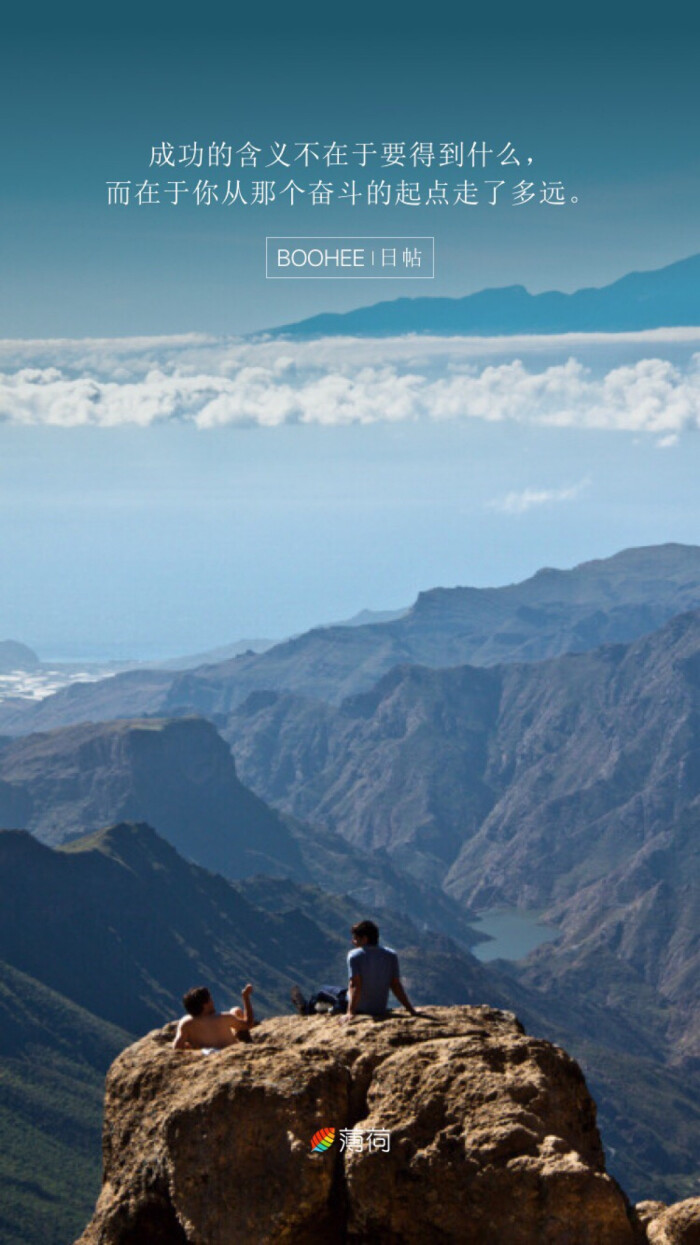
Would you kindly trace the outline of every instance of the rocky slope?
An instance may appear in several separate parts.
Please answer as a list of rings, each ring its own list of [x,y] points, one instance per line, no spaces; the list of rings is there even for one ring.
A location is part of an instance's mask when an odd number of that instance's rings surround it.
[[[239,876],[258,871],[288,872],[300,867],[301,857],[284,819],[239,782],[230,751],[213,726],[202,719],[161,720],[156,718],[81,726],[12,741],[0,752],[0,826],[29,829],[42,841],[55,847],[73,836],[121,821],[143,821],[167,828],[168,840],[179,850],[227,876]]]
[[[104,1020],[135,1033],[178,1013],[183,989],[205,979],[220,998],[227,998],[249,978],[256,982],[258,1006],[267,1011],[289,1008],[289,987],[296,978],[308,990],[335,968],[343,978],[349,926],[363,914],[356,904],[286,881],[282,884],[287,903],[263,903],[264,894],[275,881],[259,879],[249,900],[244,883],[237,886],[183,859],[147,825],[120,824],[54,851],[23,832],[0,832],[0,959]],[[394,934],[404,946],[426,945],[419,932],[400,916],[394,918]],[[467,952],[462,953],[467,973],[483,971]]]
[[[94,1203],[100,1175],[99,1151],[105,1068],[134,1036],[105,1022],[0,960],[0,1239],[3,1245],[66,1245],[84,1223]]]
[[[413,851],[424,875],[432,863],[455,893],[481,903],[516,902],[528,907],[567,897],[625,861],[656,831],[664,828],[700,796],[700,611],[673,618],[663,628],[627,646],[613,645],[544,662],[478,669],[467,665],[444,670],[402,665],[380,680],[372,690],[336,706],[285,695],[253,695],[229,719],[222,733],[231,742],[242,778],[274,803],[321,826],[332,827],[362,847],[383,847],[404,857]]]
[[[81,1245],[300,1245],[329,1240],[365,1245],[409,1245],[427,1240],[482,1245],[630,1245],[647,1237],[618,1186],[606,1173],[593,1104],[578,1066],[560,1049],[526,1035],[512,1015],[485,1007],[429,1008],[421,1019],[396,1015],[381,1023],[360,1017],[349,1029],[328,1018],[270,1020],[255,1031],[250,1047],[238,1046],[213,1056],[171,1051],[172,1028],[150,1034],[117,1058],[107,1080],[104,1140],[104,1183],[94,1219],[81,1238]],[[365,1135],[360,1148],[341,1150],[340,1130],[385,1130],[389,1135],[389,1152],[371,1150]],[[338,1129],[334,1145],[325,1153],[311,1153],[310,1140],[324,1126]]]
[[[393,908],[470,943],[478,937],[470,930],[463,905],[396,868],[383,852],[369,858],[340,836],[321,833],[274,810],[239,781],[231,751],[212,724],[200,717],[169,719],[151,718],[82,725],[6,741],[0,749],[0,827],[29,829],[39,840],[54,846],[122,820],[150,824],[186,858],[231,878],[255,875],[284,876],[352,894],[368,908]]]

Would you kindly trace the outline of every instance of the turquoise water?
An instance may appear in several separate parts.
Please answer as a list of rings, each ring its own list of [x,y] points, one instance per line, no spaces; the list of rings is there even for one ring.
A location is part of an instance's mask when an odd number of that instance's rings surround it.
[[[470,925],[476,930],[491,936],[492,941],[486,941],[471,948],[473,954],[484,963],[497,958],[509,960],[520,960],[541,944],[556,939],[559,935],[557,930],[539,923],[539,914],[516,909],[505,909],[501,908],[482,913],[478,919],[470,921]]]

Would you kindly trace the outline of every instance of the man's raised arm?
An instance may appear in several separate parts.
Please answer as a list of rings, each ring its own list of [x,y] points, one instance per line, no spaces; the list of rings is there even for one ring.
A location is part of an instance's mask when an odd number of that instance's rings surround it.
[[[186,1050],[193,1049],[187,1039],[185,1029],[188,1023],[189,1018],[184,1018],[179,1021],[175,1038],[172,1044],[174,1050]]]

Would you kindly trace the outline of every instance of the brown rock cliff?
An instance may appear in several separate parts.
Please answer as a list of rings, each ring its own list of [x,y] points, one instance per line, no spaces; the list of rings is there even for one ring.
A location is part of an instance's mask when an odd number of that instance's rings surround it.
[[[94,1216],[79,1245],[312,1245],[318,1241],[368,1245],[469,1242],[478,1245],[626,1245],[645,1237],[618,1186],[606,1173],[593,1103],[577,1064],[558,1047],[525,1035],[514,1016],[485,1007],[428,1008],[423,1019],[396,1015],[380,1023],[361,1017],[348,1029],[333,1018],[275,1018],[255,1029],[252,1042],[209,1056],[171,1050],[172,1026],[150,1034],[119,1056],[108,1075],[104,1140],[104,1185]],[[320,1127],[390,1131],[390,1152],[363,1150],[341,1152],[340,1135],[328,1152],[312,1154],[309,1140]]]
[[[668,1207],[659,1202],[641,1202],[636,1208],[638,1219],[646,1231],[646,1236],[642,1238],[650,1245],[700,1245],[700,1197],[693,1197]]]

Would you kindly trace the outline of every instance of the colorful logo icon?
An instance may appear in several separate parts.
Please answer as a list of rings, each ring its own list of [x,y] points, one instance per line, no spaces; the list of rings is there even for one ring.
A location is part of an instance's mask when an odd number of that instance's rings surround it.
[[[313,1136],[310,1143],[311,1151],[323,1153],[327,1151],[333,1144],[335,1140],[336,1132],[334,1127],[319,1129]]]

